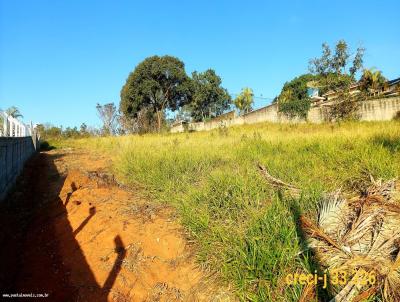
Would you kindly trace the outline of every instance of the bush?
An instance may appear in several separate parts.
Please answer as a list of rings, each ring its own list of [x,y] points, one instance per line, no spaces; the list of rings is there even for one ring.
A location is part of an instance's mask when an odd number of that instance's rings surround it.
[[[306,119],[311,105],[311,102],[309,98],[304,98],[306,99],[301,99],[286,101],[288,102],[279,103],[279,112],[281,112],[285,114],[289,119],[294,119],[292,118],[298,117],[302,119]]]
[[[55,147],[51,145],[50,144],[48,141],[41,141],[40,144],[40,150],[45,151],[47,151],[55,149]]]

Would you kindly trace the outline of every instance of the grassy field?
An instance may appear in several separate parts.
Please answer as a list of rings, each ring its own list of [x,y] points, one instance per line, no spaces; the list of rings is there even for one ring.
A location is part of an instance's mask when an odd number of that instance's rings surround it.
[[[296,214],[290,205],[297,204],[300,211],[313,219],[321,193],[339,188],[354,194],[367,185],[370,177],[389,179],[400,175],[400,122],[389,122],[328,124],[318,125],[307,124],[293,125],[261,124],[219,129],[211,132],[96,138],[74,141],[75,146],[95,149],[109,154],[113,157],[115,172],[122,181],[135,187],[140,186],[156,201],[173,205],[177,210],[183,223],[199,246],[199,262],[212,269],[221,272],[221,276],[235,287],[238,297],[246,301],[294,301],[298,299],[302,288],[285,285],[285,277],[288,273],[314,271],[314,264],[309,252],[304,250],[296,231]],[[256,166],[257,161],[266,166],[272,175],[302,188],[304,193],[299,200],[294,200],[273,190],[260,176]]]

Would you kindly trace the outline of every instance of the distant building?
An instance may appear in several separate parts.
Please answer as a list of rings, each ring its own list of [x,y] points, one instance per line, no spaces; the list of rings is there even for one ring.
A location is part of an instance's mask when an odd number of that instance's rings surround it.
[[[317,104],[324,101],[325,99],[324,97],[320,96],[319,95],[319,89],[315,87],[309,87],[307,91],[308,96],[310,97],[312,103]]]
[[[312,105],[318,105],[334,100],[338,95],[338,91],[330,91],[326,93],[319,97],[319,89],[316,87],[308,87],[308,94],[311,99]],[[378,92],[379,96],[391,96],[398,95],[400,91],[400,77],[393,80],[387,81],[380,91]],[[355,94],[360,92],[360,83],[357,83],[350,86],[350,94]]]
[[[400,91],[400,77],[398,78],[387,82],[387,91],[394,93],[399,93]]]

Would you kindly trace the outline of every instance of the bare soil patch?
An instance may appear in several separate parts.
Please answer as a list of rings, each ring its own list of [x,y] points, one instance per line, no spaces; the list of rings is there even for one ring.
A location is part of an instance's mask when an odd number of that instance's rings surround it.
[[[194,248],[188,241],[182,228],[176,220],[172,209],[149,202],[120,186],[108,171],[109,159],[81,151],[61,149],[42,153],[31,160],[20,179],[16,189],[2,206],[0,214],[2,228],[0,262],[0,287],[3,293],[49,293],[48,301],[232,301],[231,294],[216,285],[215,279],[201,270],[195,262]]]

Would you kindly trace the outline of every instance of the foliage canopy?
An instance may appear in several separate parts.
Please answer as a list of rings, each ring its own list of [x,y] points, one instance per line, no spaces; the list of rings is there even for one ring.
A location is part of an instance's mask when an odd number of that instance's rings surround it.
[[[241,92],[236,98],[234,102],[235,107],[241,112],[239,113],[247,113],[251,111],[254,100],[254,94],[252,89],[248,87],[244,87]]]
[[[201,121],[205,119],[215,117],[223,113],[227,109],[228,109],[232,101],[230,96],[227,90],[221,86],[221,78],[211,69],[209,69],[204,72],[193,71],[192,76],[193,98],[187,109],[190,113],[191,117],[196,121]]]
[[[382,74],[382,72],[373,68],[369,69],[364,69],[360,81],[361,86],[360,86],[362,91],[369,93],[376,93],[376,92],[384,87],[387,80]]]
[[[279,111],[283,113],[290,118],[298,117],[306,120],[311,103],[308,94],[308,83],[315,81],[319,77],[311,74],[305,74],[295,78],[289,82],[286,82],[283,87],[280,94],[277,99],[278,101]]]
[[[160,132],[163,113],[165,109],[176,110],[190,100],[192,92],[190,79],[187,75],[184,68],[184,63],[177,58],[170,56],[153,56],[147,58],[139,64],[129,76],[121,91],[120,111],[129,118],[136,119],[139,113],[142,109],[151,110],[157,117],[157,127]]]
[[[362,98],[361,94],[354,98],[350,93],[351,87],[356,81],[355,77],[357,72],[361,70],[363,66],[363,57],[365,49],[361,47],[358,48],[350,67],[350,54],[348,46],[344,39],[337,42],[334,53],[332,53],[328,44],[324,43],[322,45],[322,56],[319,58],[315,58],[310,60],[309,70],[315,75],[318,76],[318,84],[321,93],[332,91],[337,93],[337,95],[330,106],[328,114],[328,120],[340,120],[357,118],[358,103],[356,99]]]
[[[23,116],[18,108],[14,106],[12,106],[8,108],[5,112],[10,116],[17,119],[20,118],[24,117]]]

